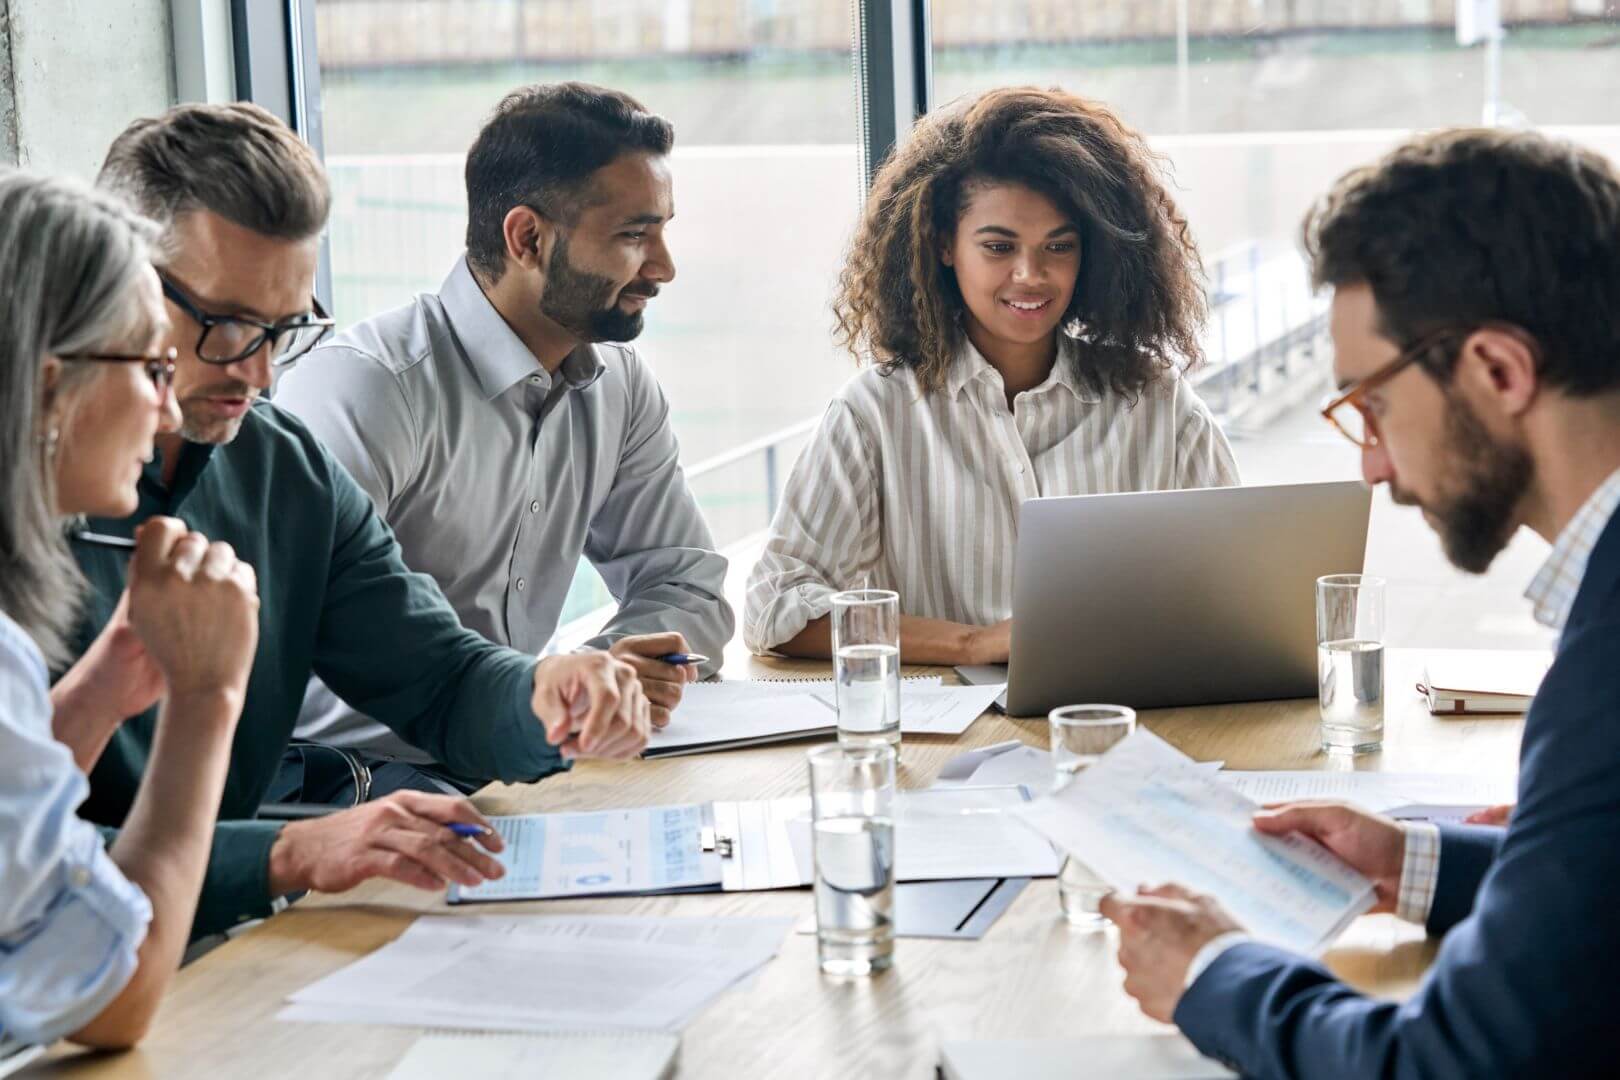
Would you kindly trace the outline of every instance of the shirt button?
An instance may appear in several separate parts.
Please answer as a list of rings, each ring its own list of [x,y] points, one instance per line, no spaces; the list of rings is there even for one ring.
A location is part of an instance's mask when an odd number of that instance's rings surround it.
[[[521,578],[516,580],[515,586],[518,591],[523,591],[526,584],[525,579]]]
[[[73,888],[82,889],[90,885],[91,881],[91,874],[88,868],[81,866],[75,866],[69,874],[69,881]]]
[[[529,505],[529,511],[531,514],[538,513],[540,506],[539,500],[533,500]]]
[[[1021,463],[1016,466],[1016,470],[1017,474],[1022,475],[1024,474],[1026,470],[1024,465]]]
[[[528,378],[530,383],[538,385],[542,383],[543,381],[542,377],[538,375],[532,375]]]

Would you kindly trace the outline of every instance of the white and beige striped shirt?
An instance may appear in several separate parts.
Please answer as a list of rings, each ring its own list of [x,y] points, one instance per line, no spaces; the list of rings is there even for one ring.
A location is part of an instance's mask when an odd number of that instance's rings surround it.
[[[830,403],[819,429],[790,475],[765,548],[747,583],[744,641],[753,652],[768,652],[829,611],[833,592],[863,586],[897,590],[903,613],[986,626],[1010,617],[1018,508],[1031,497],[1236,485],[1239,474],[1229,445],[1210,412],[1188,383],[1172,374],[1137,399],[1087,388],[1074,373],[1075,342],[1063,338],[1063,351],[1045,383],[1018,396],[1009,411],[1001,375],[968,343],[939,392],[924,394],[909,369],[886,375],[874,367],[857,374]]]

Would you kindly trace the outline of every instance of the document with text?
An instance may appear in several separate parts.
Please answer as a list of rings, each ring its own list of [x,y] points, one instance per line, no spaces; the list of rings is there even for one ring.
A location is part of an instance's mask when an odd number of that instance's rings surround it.
[[[1320,846],[1300,836],[1272,837],[1256,832],[1250,818],[1259,806],[1150,732],[1139,728],[1058,792],[1011,811],[1120,891],[1134,893],[1138,886],[1173,882],[1215,897],[1255,938],[1307,954],[1321,950],[1374,901],[1372,884]]]

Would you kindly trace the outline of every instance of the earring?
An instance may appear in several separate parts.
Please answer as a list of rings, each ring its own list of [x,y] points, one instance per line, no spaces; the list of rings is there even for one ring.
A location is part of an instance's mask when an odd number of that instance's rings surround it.
[[[53,462],[57,453],[59,444],[60,434],[58,427],[53,426],[38,438],[47,462]]]

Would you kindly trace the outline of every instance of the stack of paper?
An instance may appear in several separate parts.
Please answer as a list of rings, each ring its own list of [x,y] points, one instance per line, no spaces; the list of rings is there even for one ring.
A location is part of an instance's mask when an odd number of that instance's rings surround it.
[[[504,1031],[604,1031],[646,1029],[677,1031],[722,993],[771,960],[791,926],[792,919],[677,919],[598,916],[422,917],[391,944],[292,995],[280,1019]]]
[[[835,734],[837,721],[836,688],[831,679],[794,681],[729,681],[693,684],[684,689],[682,702],[674,711],[670,725],[652,734],[644,756],[663,757],[736,748]],[[991,706],[1002,686],[944,687],[939,675],[903,679],[900,706],[902,733],[959,735]]]
[[[1237,1075],[1201,1054],[1179,1033],[1144,1035],[1111,1035],[1049,1040],[1019,1039],[946,1042],[941,1047],[940,1071],[945,1080],[999,1080],[1008,1075],[1009,1063],[1016,1063],[1016,1074],[1023,1080],[1063,1080],[1082,1075],[1093,1080],[1220,1080]]]
[[[665,1080],[674,1075],[679,1042],[678,1036],[640,1032],[605,1035],[557,1035],[472,1033],[430,1033],[420,1038],[389,1076],[389,1080],[439,1080],[454,1076],[470,1076],[485,1080],[531,1080],[538,1077],[611,1077],[615,1080]]]
[[[1279,838],[1258,833],[1251,823],[1257,805],[1145,729],[1136,730],[1058,792],[1013,811],[1115,888],[1130,893],[1142,884],[1176,883],[1215,897],[1255,937],[1302,953],[1317,952],[1373,903],[1373,885],[1321,847],[1296,834]]]

